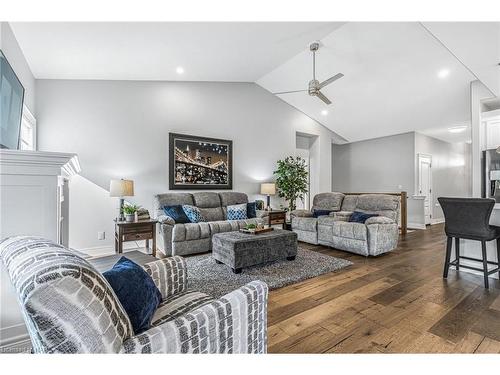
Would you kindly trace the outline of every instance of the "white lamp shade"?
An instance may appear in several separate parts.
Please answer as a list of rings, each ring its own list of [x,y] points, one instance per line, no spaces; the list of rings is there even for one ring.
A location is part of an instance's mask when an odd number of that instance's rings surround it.
[[[110,197],[117,197],[134,196],[134,182],[131,180],[118,179],[120,180],[111,180],[110,183]]]
[[[264,195],[275,195],[276,193],[276,188],[275,183],[262,183],[261,186],[261,194]]]

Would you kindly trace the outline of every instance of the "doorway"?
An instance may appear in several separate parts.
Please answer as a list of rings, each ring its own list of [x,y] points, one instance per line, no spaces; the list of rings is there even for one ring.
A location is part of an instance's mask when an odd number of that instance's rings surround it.
[[[432,194],[432,156],[424,154],[418,154],[418,191],[419,195],[424,197],[424,221],[425,225],[431,224],[432,216],[432,201],[433,203]]]

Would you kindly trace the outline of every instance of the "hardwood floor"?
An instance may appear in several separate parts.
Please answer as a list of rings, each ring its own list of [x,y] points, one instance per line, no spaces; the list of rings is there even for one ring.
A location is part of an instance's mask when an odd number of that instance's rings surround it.
[[[389,254],[374,258],[367,258],[321,246],[310,245],[308,249],[352,261],[354,265],[340,272],[327,274],[270,292],[268,320],[269,353],[500,353],[500,283],[490,278],[490,290],[484,290],[482,277],[450,269],[447,281],[442,278],[445,247],[445,238],[442,225],[434,225],[429,230],[412,232],[401,238],[398,248]]]

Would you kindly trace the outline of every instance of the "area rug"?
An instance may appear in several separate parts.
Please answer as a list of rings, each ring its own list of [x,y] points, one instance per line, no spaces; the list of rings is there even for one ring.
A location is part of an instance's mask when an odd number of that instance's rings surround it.
[[[218,298],[254,280],[260,280],[266,282],[270,290],[275,289],[327,273],[340,270],[352,264],[352,262],[304,249],[299,246],[297,256],[294,261],[282,260],[243,269],[242,274],[234,274],[230,268],[223,264],[217,264],[210,254],[205,254],[186,258],[188,273],[188,285],[190,289],[197,290]]]

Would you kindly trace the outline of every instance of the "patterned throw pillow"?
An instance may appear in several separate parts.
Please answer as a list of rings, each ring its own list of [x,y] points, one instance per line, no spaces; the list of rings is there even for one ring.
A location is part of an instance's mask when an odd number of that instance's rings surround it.
[[[247,204],[245,203],[243,204],[233,205],[227,206],[227,220],[242,220],[247,219]]]
[[[186,214],[185,213],[182,207],[182,205],[167,205],[163,207],[163,210],[167,216],[171,217],[175,222],[176,223],[189,223],[190,221]]]
[[[204,222],[205,220],[202,215],[198,207],[190,205],[182,205],[182,207],[186,215],[189,219],[191,223],[195,223]]]

